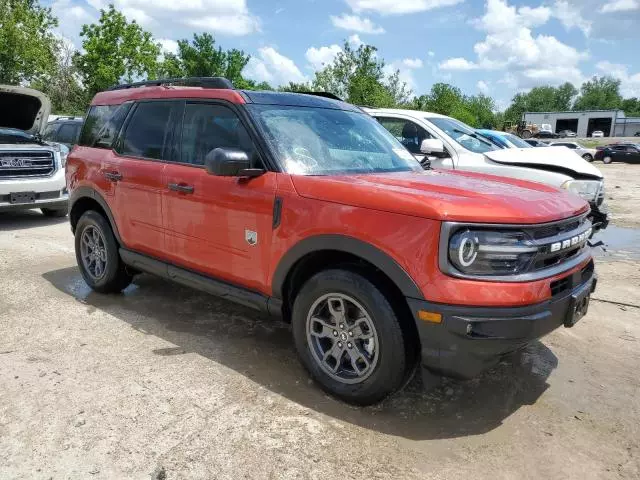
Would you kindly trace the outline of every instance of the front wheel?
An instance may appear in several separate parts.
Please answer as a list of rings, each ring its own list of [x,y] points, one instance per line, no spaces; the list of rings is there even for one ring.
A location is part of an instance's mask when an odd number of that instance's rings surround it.
[[[612,163],[612,157],[610,156],[605,156],[603,159],[603,163],[608,164]]]
[[[592,155],[587,153],[583,155],[583,159],[589,162],[591,162],[593,161],[593,157]]]
[[[87,211],[82,215],[77,224],[75,232],[75,247],[77,262],[82,276],[91,289],[101,293],[116,293],[121,291],[131,283],[132,276],[127,270],[120,258],[117,243],[109,223],[102,215],[95,211]]]
[[[347,402],[360,405],[368,405],[378,402],[401,387],[407,372],[407,351],[400,323],[390,303],[377,287],[364,277],[351,271],[337,269],[320,272],[305,283],[294,302],[292,316],[294,341],[302,363],[323,389]]]

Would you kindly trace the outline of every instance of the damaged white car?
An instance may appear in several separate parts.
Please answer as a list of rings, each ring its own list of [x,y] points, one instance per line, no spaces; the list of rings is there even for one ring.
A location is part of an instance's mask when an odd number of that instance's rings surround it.
[[[580,196],[589,202],[591,209],[590,217],[595,231],[606,228],[609,222],[609,214],[605,200],[604,177],[597,168],[565,147],[524,148],[513,148],[503,149],[478,133],[467,125],[453,118],[438,114],[420,111],[393,109],[377,109],[363,108],[401,141],[410,152],[416,156],[423,166],[428,164],[435,168],[450,168],[515,178],[537,182],[568,190]]]
[[[40,209],[45,216],[66,216],[68,207],[68,197],[64,170],[68,149],[63,145],[46,143],[40,138],[45,129],[50,111],[50,101],[42,92],[23,87],[0,85],[0,212],[12,210]]]

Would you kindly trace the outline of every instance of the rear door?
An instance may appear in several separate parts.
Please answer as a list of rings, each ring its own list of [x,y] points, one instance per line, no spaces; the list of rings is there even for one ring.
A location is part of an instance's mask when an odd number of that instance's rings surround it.
[[[115,207],[119,221],[119,233],[126,247],[139,252],[158,257],[163,257],[165,252],[162,201],[162,193],[165,188],[164,177],[165,160],[169,158],[173,131],[170,127],[178,101],[140,101],[132,109],[117,141],[114,155],[118,163],[110,173],[112,181],[115,185]]]
[[[204,157],[214,148],[236,148],[246,151],[254,160],[254,167],[262,167],[260,156],[247,129],[232,107],[221,103],[193,101],[185,103],[177,160],[168,164],[165,171],[163,202],[166,236],[166,249],[172,263],[255,290],[266,292],[266,276],[269,269],[269,257],[276,183],[276,173],[270,172],[253,179],[215,176],[208,173],[204,167]]]
[[[640,163],[640,148],[631,145],[626,147],[626,157],[627,157],[626,161],[630,163]]]

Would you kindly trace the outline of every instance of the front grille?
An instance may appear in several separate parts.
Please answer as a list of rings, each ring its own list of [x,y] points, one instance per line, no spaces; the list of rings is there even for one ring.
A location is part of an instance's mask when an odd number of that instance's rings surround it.
[[[24,151],[4,152],[0,152],[0,179],[12,178],[37,177],[49,176],[54,172],[55,168],[53,153],[49,151]]]
[[[533,259],[530,271],[539,271],[558,266],[570,260],[583,252],[584,248],[589,248],[585,245],[588,238],[584,237],[576,244],[565,247],[562,244],[569,239],[579,236],[590,228],[590,222],[586,215],[583,215],[562,221],[539,226],[534,226],[524,229],[535,242],[538,246],[538,250]],[[556,250],[551,245],[560,243],[560,248]]]

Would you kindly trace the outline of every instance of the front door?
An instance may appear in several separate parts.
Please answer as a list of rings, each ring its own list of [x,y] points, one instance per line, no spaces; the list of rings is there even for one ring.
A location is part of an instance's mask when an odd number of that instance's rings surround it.
[[[187,102],[184,110],[181,141],[178,146],[178,161],[167,164],[165,171],[166,188],[163,197],[167,253],[174,264],[268,294],[266,275],[269,269],[273,208],[276,186],[276,174],[270,171],[257,178],[220,177],[209,174],[204,167],[204,157],[214,148],[239,148],[249,153],[256,166],[262,166],[253,142],[241,120],[230,107],[215,103]]]
[[[172,112],[176,110],[180,102],[162,101],[139,102],[132,112],[116,145],[116,154],[119,158],[117,173],[113,171],[117,185],[115,198],[116,214],[120,220],[118,225],[121,237],[126,247],[136,251],[154,256],[165,256],[162,202],[162,193],[165,187],[164,178],[165,161],[170,157],[172,132],[171,126]]]

